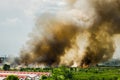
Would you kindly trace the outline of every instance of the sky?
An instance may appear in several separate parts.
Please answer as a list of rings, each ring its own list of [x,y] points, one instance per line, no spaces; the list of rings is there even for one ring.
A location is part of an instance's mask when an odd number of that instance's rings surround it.
[[[28,0],[30,1],[26,0],[1,0],[0,5],[0,54],[1,56],[8,55],[12,55],[16,56],[18,55],[20,50],[25,43],[28,38],[28,34],[31,32],[35,22],[35,16],[36,18],[38,11],[39,13],[39,9],[41,5],[41,0]]]
[[[62,8],[66,5],[65,4],[63,0],[51,0],[53,1],[47,0],[28,0],[0,0],[0,56],[6,56],[4,55],[13,56],[18,56],[20,53],[21,48],[25,45],[26,42],[29,38],[29,33],[31,32],[35,25],[35,22],[38,16],[39,16],[44,12],[49,10],[49,11],[53,12],[60,9],[64,9]],[[119,57],[117,56],[120,52],[120,48],[118,46],[116,51],[114,52],[117,54],[113,56],[115,57]],[[120,44],[118,41],[119,39],[115,41],[117,46],[119,44]]]
[[[44,12],[51,9],[54,9],[50,11],[52,11],[56,10],[60,8],[59,6],[64,5],[64,3],[62,1],[58,0],[53,0],[52,2],[49,0],[28,0],[30,1],[26,0],[0,0],[0,56],[6,56],[4,55],[12,56],[10,55],[17,56],[18,56],[20,52],[20,49],[24,46],[26,42],[29,38],[29,34],[32,30],[35,25],[35,22],[38,16],[39,16]]]

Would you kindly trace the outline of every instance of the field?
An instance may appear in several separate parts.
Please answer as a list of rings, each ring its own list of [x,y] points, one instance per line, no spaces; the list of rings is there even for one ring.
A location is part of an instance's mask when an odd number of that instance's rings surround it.
[[[63,67],[60,67],[56,68],[42,68],[44,69],[38,68],[22,68],[21,71],[26,71],[30,72],[28,71],[41,72],[50,72],[51,74],[49,77],[45,76],[43,76],[41,80],[120,80],[120,67],[95,67],[83,68],[85,69],[81,68],[73,68]]]

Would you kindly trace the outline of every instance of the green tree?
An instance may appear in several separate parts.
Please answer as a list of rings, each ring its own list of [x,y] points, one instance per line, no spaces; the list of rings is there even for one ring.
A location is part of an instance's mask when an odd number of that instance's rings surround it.
[[[43,75],[40,80],[46,80],[47,78],[47,76]]]
[[[73,75],[71,71],[70,73],[70,69],[62,66],[63,67],[55,68],[54,68],[52,72],[52,76],[47,78],[49,79],[48,80],[73,80],[73,76],[71,75]],[[51,78],[52,78],[53,79],[51,79]]]
[[[10,65],[6,64],[3,65],[3,70],[8,71],[6,70],[10,70]]]
[[[10,75],[5,79],[8,80],[18,80],[20,79],[16,76],[14,75]]]

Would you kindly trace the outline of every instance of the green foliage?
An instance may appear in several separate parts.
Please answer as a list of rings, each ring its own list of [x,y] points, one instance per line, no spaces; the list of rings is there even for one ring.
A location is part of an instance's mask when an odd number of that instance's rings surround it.
[[[5,79],[8,80],[18,80],[20,79],[16,76],[14,75],[10,75]]]
[[[43,75],[40,80],[46,80],[47,78],[47,76]]]
[[[73,77],[72,73],[69,68],[64,67],[60,67],[58,68],[54,68],[52,72],[52,76],[48,77],[48,80],[72,80],[73,79],[72,75]]]
[[[63,67],[49,68],[21,68],[21,71],[27,71],[42,72],[50,72],[51,74],[51,75],[47,77],[48,76],[45,76],[41,77],[41,80],[120,80],[120,75],[119,77],[120,73],[120,67],[96,67],[84,68],[86,69],[82,68],[70,68],[62,66]]]
[[[49,71],[53,69],[51,68],[21,68],[20,71],[23,71],[32,72],[30,71],[35,72],[49,72]]]
[[[3,70],[8,71],[6,70],[10,70],[10,65],[4,64],[3,66]]]

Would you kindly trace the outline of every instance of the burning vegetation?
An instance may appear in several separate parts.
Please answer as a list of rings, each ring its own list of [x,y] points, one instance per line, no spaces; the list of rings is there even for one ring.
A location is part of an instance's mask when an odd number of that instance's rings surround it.
[[[52,13],[48,11],[39,16],[36,22],[36,26],[31,34],[31,39],[26,43],[28,47],[23,48],[21,51],[20,59],[17,61],[20,63],[29,64],[33,63],[42,64],[49,66],[58,66],[58,65],[87,67],[90,65],[94,65],[100,62],[102,62],[106,61],[112,57],[115,50],[115,47],[113,39],[114,35],[119,34],[120,34],[120,22],[119,24],[120,18],[120,1],[118,0],[73,0],[71,1],[66,1],[67,5],[67,6],[66,10],[59,10],[53,13]],[[80,6],[78,6],[82,4],[80,3],[84,3],[84,5]]]

